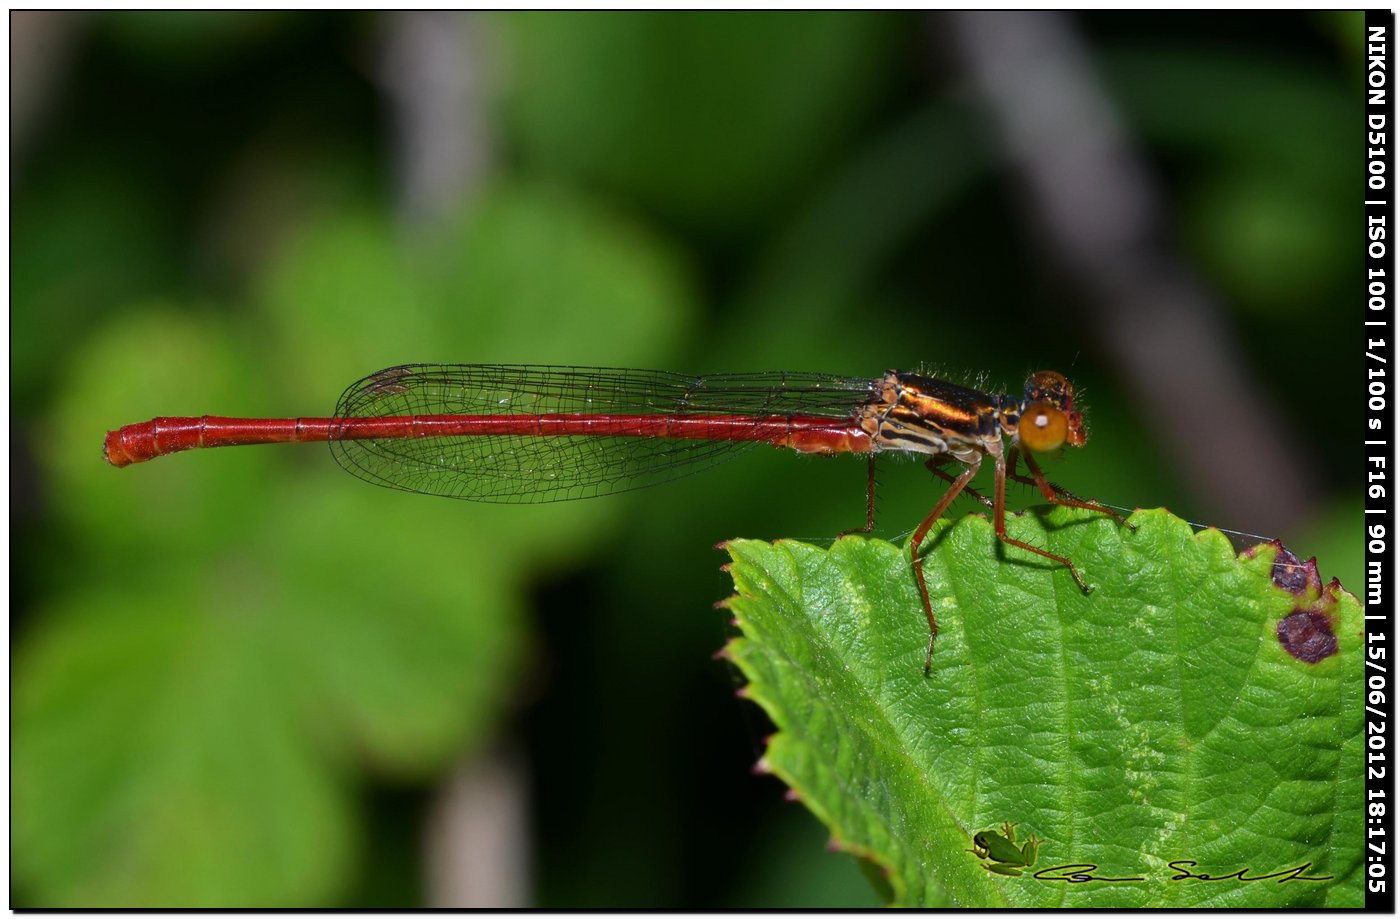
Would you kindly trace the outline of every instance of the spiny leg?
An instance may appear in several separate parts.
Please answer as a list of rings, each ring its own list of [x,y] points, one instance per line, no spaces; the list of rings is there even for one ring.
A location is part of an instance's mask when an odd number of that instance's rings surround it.
[[[930,637],[924,671],[926,678],[931,672],[931,660],[938,629],[932,608],[919,550],[930,529],[977,473],[982,459],[980,454],[962,474],[952,480],[952,484],[914,532],[910,545],[911,557],[922,602],[930,629]]]
[[[1024,459],[1033,477],[1029,478],[1018,474],[1016,470],[1016,463],[1018,456],[1022,455],[1020,449],[1012,448],[1009,455],[1007,477],[1012,480],[1038,488],[1047,500],[1053,505],[1076,507],[1107,514],[1131,530],[1136,530],[1135,526],[1129,523],[1117,512],[1096,502],[1082,499],[1053,483],[1046,478],[1030,453],[1024,453]]]
[[[996,456],[996,463],[994,493],[995,497],[994,522],[994,530],[997,537],[1004,542],[1062,564],[1067,567],[1084,594],[1091,591],[1070,559],[1053,553],[1007,535],[1005,523],[1005,497],[1006,461],[1004,457]]]
[[[941,467],[952,460],[945,455],[930,458],[925,464],[926,468],[936,476],[951,484],[956,482],[958,478]],[[994,508],[993,502],[978,491],[969,486],[963,488],[963,492],[975,498],[989,508]]]

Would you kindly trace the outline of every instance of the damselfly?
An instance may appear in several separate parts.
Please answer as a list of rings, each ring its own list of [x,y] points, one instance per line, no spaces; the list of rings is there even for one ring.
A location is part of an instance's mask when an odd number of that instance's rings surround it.
[[[1103,505],[1075,497],[1047,480],[1033,455],[1086,443],[1086,434],[1070,383],[1057,372],[1031,373],[1020,395],[990,394],[920,374],[891,371],[876,379],[787,372],[690,376],[667,372],[555,366],[418,364],[392,367],[350,385],[330,418],[244,419],[211,416],[160,418],[110,431],[103,446],[107,462],[119,467],[194,448],[270,443],[326,441],[340,466],[365,481],[406,491],[486,502],[533,503],[567,500],[632,490],[684,476],[758,442],[814,454],[862,453],[869,456],[865,532],[874,529],[875,454],[892,451],[927,455],[926,467],[950,486],[913,532],[909,552],[930,634],[924,672],[928,673],[938,629],[919,552],[932,527],[960,493],[967,492],[992,509],[994,529],[1000,541],[1064,565],[1084,592],[1090,589],[1071,560],[1007,535],[1004,488],[1008,479],[1033,485],[1053,504],[1082,508],[1123,519]],[[986,457],[994,462],[995,475],[991,499],[968,487]],[[1030,477],[1017,474],[1019,459],[1024,459]]]

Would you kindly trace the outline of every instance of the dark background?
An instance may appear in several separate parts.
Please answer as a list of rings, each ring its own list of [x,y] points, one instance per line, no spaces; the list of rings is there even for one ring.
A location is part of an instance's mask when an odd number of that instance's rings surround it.
[[[494,508],[406,495],[355,483],[317,446],[208,451],[117,471],[101,462],[102,432],[161,414],[326,415],[348,383],[383,366],[418,361],[567,363],[708,371],[790,369],[861,375],[922,366],[962,381],[1015,391],[1029,370],[1059,368],[1087,395],[1090,443],[1047,467],[1064,486],[1122,507],[1165,505],[1199,523],[1278,537],[1351,587],[1360,577],[1358,310],[1362,22],[1359,14],[563,14],[19,13],[11,15],[12,833],[16,903],[33,906],[406,906],[436,904],[706,908],[878,904],[873,887],[775,780],[750,774],[770,727],[714,654],[728,638],[719,540],[736,537],[827,539],[862,522],[864,463],[763,451],[662,489],[563,505]],[[939,493],[915,464],[883,461],[877,535],[902,540]]]

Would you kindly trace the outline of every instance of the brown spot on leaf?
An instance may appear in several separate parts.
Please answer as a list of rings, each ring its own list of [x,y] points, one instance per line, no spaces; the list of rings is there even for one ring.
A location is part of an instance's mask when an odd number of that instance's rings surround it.
[[[1316,564],[1315,557],[1304,563],[1278,540],[1250,548],[1243,553],[1245,558],[1251,558],[1258,554],[1258,550],[1266,546],[1272,546],[1276,551],[1275,557],[1271,570],[1271,578],[1274,584],[1300,597],[1305,596],[1315,597],[1320,592],[1322,587]]]
[[[1271,547],[1276,551],[1270,577],[1275,585],[1290,592],[1293,597],[1293,611],[1276,624],[1276,634],[1283,649],[1299,661],[1313,665],[1337,653],[1338,642],[1335,630],[1337,619],[1335,613],[1343,591],[1339,582],[1334,577],[1324,590],[1318,570],[1315,556],[1304,563],[1277,540],[1245,550],[1244,557],[1254,557],[1264,548]]]
[[[1298,609],[1277,624],[1277,633],[1280,643],[1287,652],[1296,658],[1307,663],[1317,663],[1337,652],[1337,640],[1329,617],[1315,610]]]

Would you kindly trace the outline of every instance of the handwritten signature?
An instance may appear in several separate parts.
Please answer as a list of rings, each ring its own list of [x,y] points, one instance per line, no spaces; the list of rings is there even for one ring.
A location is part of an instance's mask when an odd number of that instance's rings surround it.
[[[1205,882],[1233,880],[1242,883],[1250,883],[1274,879],[1279,884],[1291,881],[1330,881],[1334,876],[1309,876],[1304,873],[1313,867],[1311,862],[1305,862],[1295,867],[1260,875],[1248,874],[1252,869],[1247,866],[1229,874],[1217,875],[1189,870],[1199,867],[1195,860],[1181,859],[1167,863],[1174,873],[1168,880],[1174,881],[1198,881]],[[1044,868],[1035,872],[1032,877],[1038,880],[1076,884],[1093,882],[1112,883],[1142,882],[1149,879],[1140,876],[1124,877],[1098,876],[1099,865],[1092,863],[1076,863]]]

